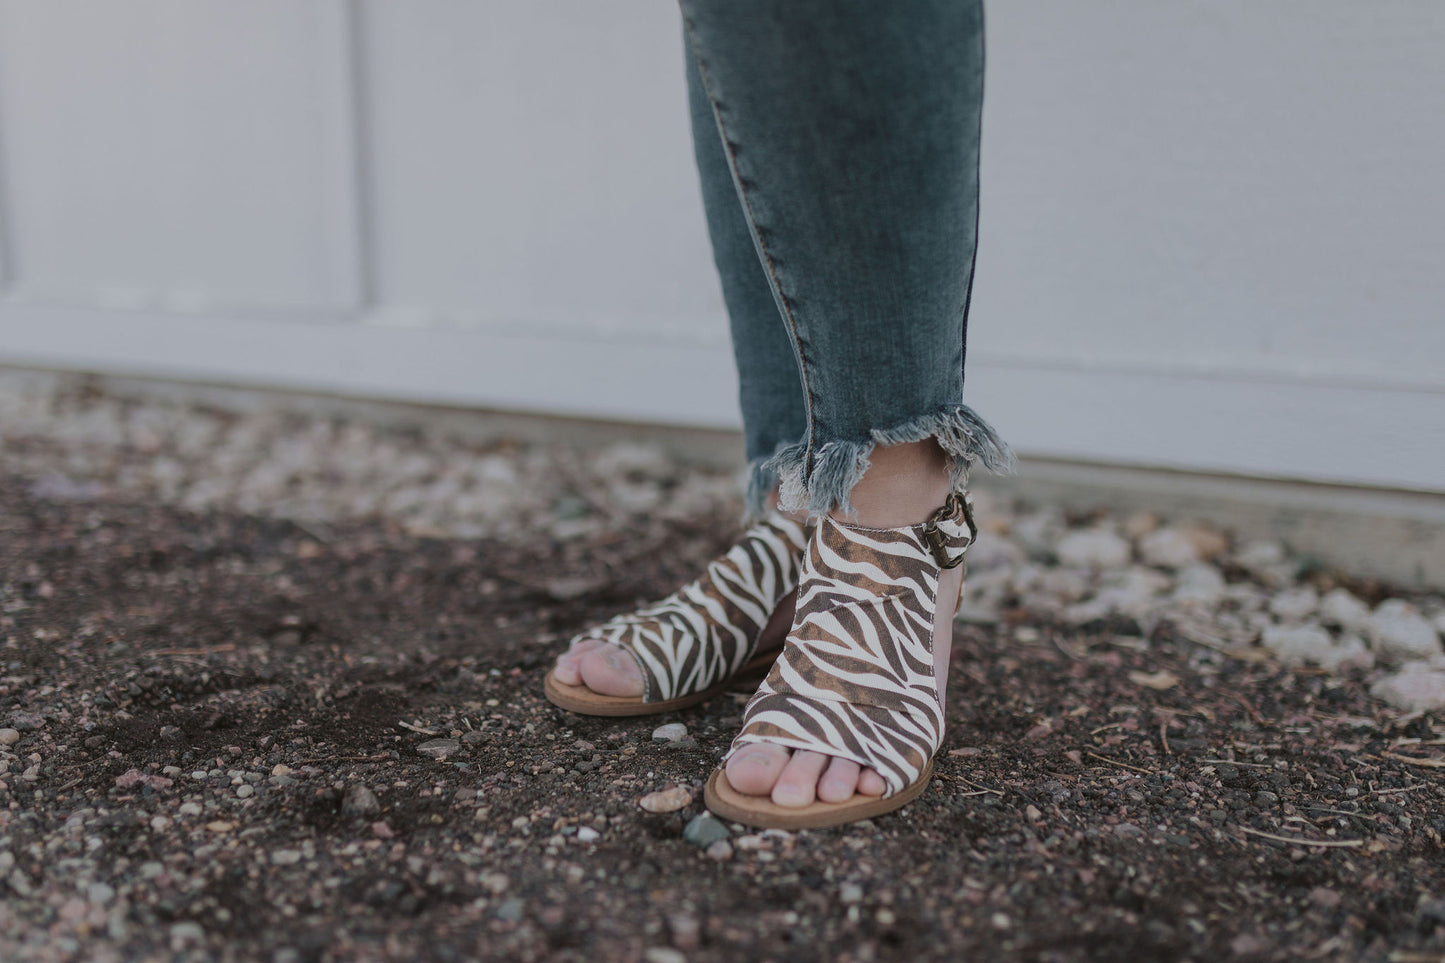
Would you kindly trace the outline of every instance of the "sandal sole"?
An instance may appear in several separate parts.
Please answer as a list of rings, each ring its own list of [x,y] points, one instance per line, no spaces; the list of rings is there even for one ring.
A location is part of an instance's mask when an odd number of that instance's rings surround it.
[[[688,708],[701,703],[740,684],[759,681],[771,667],[782,648],[778,648],[752,658],[737,673],[720,683],[696,693],[658,702],[645,702],[639,697],[616,697],[599,694],[581,685],[574,686],[562,683],[555,678],[555,670],[549,671],[544,679],[544,696],[553,704],[564,710],[583,715],[610,717],[623,717],[656,715]]]
[[[788,830],[832,827],[869,818],[899,809],[919,796],[928,787],[933,769],[931,759],[924,767],[917,780],[896,794],[886,797],[871,797],[856,795],[851,800],[839,803],[816,801],[807,807],[789,808],[778,806],[767,797],[744,795],[728,784],[724,769],[716,770],[705,785],[704,801],[707,808],[717,816],[752,827]]]

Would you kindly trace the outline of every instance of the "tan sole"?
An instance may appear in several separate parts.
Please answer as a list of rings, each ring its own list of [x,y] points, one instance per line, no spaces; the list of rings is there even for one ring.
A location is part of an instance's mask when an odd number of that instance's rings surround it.
[[[562,683],[555,678],[555,669],[548,672],[544,680],[544,694],[549,701],[560,708],[582,715],[616,717],[657,715],[694,706],[736,686],[758,681],[767,673],[781,651],[780,647],[755,656],[736,673],[724,681],[697,693],[657,702],[645,702],[641,697],[616,697],[599,694],[581,685],[575,686]]]
[[[719,817],[753,827],[791,830],[837,826],[883,814],[900,808],[921,794],[932,779],[932,763],[930,759],[916,781],[894,795],[886,797],[873,797],[858,795],[840,804],[817,801],[804,808],[789,808],[778,806],[767,797],[744,795],[730,785],[723,769],[716,770],[705,785],[704,800],[706,807]]]

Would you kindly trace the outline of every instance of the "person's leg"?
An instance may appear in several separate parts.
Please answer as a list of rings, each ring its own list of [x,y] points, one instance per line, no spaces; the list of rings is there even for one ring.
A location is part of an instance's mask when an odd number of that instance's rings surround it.
[[[964,336],[976,241],[978,145],[983,69],[982,7],[974,0],[681,0],[684,19],[744,213],[797,355],[808,416],[805,438],[772,460],[782,477],[784,505],[854,517],[860,526],[887,527],[923,521],[975,461],[1005,470],[1010,457],[1000,441],[962,402]],[[728,777],[742,792],[771,793],[779,804],[802,805],[821,786],[828,797],[882,789],[877,777],[848,762],[763,742],[743,746],[729,760]],[[941,678],[960,573],[951,569],[938,576],[933,645]]]
[[[712,109],[701,82],[691,45],[684,39],[684,54],[694,149],[714,258],[727,308],[739,381],[739,396],[744,428],[745,454],[748,460],[747,513],[750,520],[761,518],[776,502],[777,474],[765,465],[771,456],[805,438],[806,412],[794,347],[782,319],[735,186]],[[556,660],[556,679],[568,685],[583,685],[595,692],[618,697],[641,696],[646,682],[636,658],[600,637],[579,640]],[[778,647],[792,620],[791,594],[771,616],[758,643],[759,652]]]

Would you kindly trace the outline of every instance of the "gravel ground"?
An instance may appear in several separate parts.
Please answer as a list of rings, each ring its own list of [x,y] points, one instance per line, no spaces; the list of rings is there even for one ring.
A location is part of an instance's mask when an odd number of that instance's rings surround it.
[[[503,442],[485,445],[289,413],[233,414],[169,404],[124,403],[64,382],[0,377],[0,959],[568,959],[673,961],[722,959],[1331,960],[1445,961],[1444,601],[1323,569],[1273,543],[1235,539],[1186,520],[1079,515],[992,498],[984,501],[952,670],[947,737],[931,789],[900,813],[838,830],[754,833],[701,817],[700,788],[738,723],[745,692],[681,713],[634,721],[569,717],[540,698],[540,676],[564,639],[588,622],[667,591],[728,542],[738,509],[730,476],[676,466],[646,444],[587,452]]]

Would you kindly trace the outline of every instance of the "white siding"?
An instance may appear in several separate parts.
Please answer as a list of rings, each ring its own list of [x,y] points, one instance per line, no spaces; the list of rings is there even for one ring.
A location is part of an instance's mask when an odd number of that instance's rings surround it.
[[[707,425],[735,424],[735,383],[691,165],[676,12],[668,4],[446,0],[0,0],[0,361],[277,385],[443,402]],[[1310,0],[1041,2],[990,6],[983,235],[970,346],[969,399],[1028,454],[1445,491],[1445,99],[1445,7],[1420,0]]]

